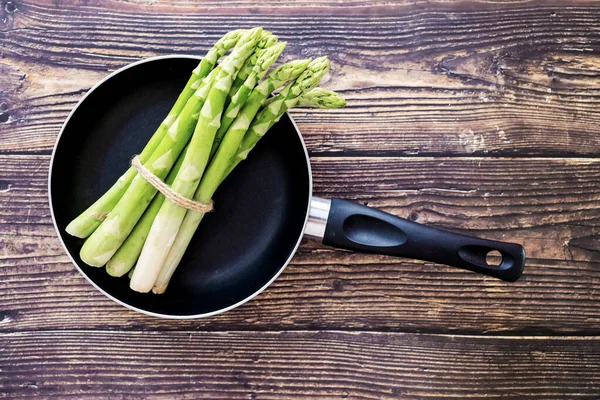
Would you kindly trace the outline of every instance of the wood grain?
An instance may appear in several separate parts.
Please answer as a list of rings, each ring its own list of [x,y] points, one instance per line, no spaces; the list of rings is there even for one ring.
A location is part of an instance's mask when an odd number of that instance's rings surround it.
[[[600,159],[459,158],[451,157],[421,158],[370,158],[312,157],[315,194],[328,197],[339,197],[358,201],[415,221],[458,231],[479,234],[489,238],[522,241],[530,257],[555,260],[586,261],[598,261],[598,247],[593,245],[593,240],[599,233],[598,219],[600,215]],[[47,201],[47,172],[49,164],[49,156],[0,156],[0,167],[3,172],[0,188],[0,221],[6,228],[34,223],[51,223]],[[587,243],[587,247],[578,244]]]
[[[508,284],[466,272],[423,262],[371,255],[362,255],[326,248],[313,241],[306,241],[287,270],[266,292],[244,307],[215,318],[191,322],[165,322],[126,311],[98,293],[83,279],[69,262],[53,231],[46,202],[47,156],[0,156],[0,168],[5,178],[0,196],[0,296],[3,300],[0,309],[4,316],[0,331],[61,328],[194,329],[226,330],[236,329],[347,329],[437,332],[528,334],[597,334],[600,320],[600,266],[598,237],[600,230],[600,160],[591,159],[387,158],[346,158],[316,157],[312,159],[316,194],[356,200],[417,221],[495,239],[516,241],[524,244],[529,257],[524,277],[516,284]]]
[[[0,349],[0,383],[5,383],[0,393],[15,398],[42,396],[114,399],[123,398],[297,399],[339,399],[510,398],[529,399],[566,398],[596,398],[600,393],[600,347],[597,338],[579,337],[565,339],[545,338],[497,338],[378,333],[311,332],[239,332],[217,333],[195,332],[151,332],[147,333],[50,331],[33,333],[0,334],[3,345]]]
[[[64,119],[85,91],[108,72],[143,57],[175,53],[203,54],[224,31],[241,26],[264,25],[289,42],[286,58],[328,54],[334,63],[327,86],[342,91],[350,103],[344,111],[297,111],[293,112],[313,154],[326,155],[498,155],[593,156],[600,151],[599,113],[600,65],[597,36],[600,26],[598,5],[590,2],[563,8],[558,3],[542,5],[520,2],[511,6],[460,3],[389,6],[356,1],[344,8],[329,2],[308,1],[262,7],[255,1],[239,1],[218,8],[215,3],[178,2],[155,4],[103,1],[80,3],[73,0],[56,2],[11,0],[5,4],[0,32],[3,48],[0,69],[8,71],[9,88],[0,92],[0,101],[5,109],[0,117],[0,151],[49,152]]]
[[[306,243],[281,277],[259,296],[244,306],[216,317],[193,321],[167,321],[144,316],[128,310],[106,298],[85,281],[63,255],[49,255],[62,249],[53,241],[31,250],[36,245],[28,244],[29,255],[5,262],[0,290],[3,302],[0,308],[0,332],[72,328],[91,329],[164,330],[175,331],[183,329],[220,331],[235,330],[351,330],[410,332],[530,335],[558,334],[597,335],[600,318],[598,295],[600,280],[598,263],[565,262],[532,260],[527,266],[527,273],[517,284],[509,285],[453,270],[411,261],[386,259],[382,257],[352,255],[312,248]]]
[[[413,399],[434,398],[595,399],[600,397],[600,40],[600,1],[426,1],[300,0],[267,2],[254,0],[0,0],[0,398],[197,399]],[[193,321],[166,321],[137,314],[111,302],[86,282],[69,261],[52,227],[46,189],[50,153],[63,121],[85,93],[111,71],[145,57],[168,54],[203,54],[225,30],[262,24],[289,42],[284,59],[328,54],[333,66],[323,86],[341,91],[350,103],[345,110],[293,110],[312,157],[315,194],[358,201],[415,221],[488,238],[523,243],[529,258],[523,278],[513,285],[432,263],[339,251],[305,240],[289,267],[263,294],[241,307],[217,317]]]

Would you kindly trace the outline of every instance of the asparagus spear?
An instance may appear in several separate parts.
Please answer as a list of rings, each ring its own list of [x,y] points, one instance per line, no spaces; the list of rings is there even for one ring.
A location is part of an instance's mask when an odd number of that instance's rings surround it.
[[[294,60],[280,66],[270,73],[268,78],[256,86],[249,95],[243,107],[251,107],[253,110],[246,110],[246,114],[252,114],[253,117],[261,106],[272,92],[282,86],[289,81],[295,80],[306,68],[311,60],[305,59],[303,60]],[[225,125],[229,125],[234,121],[230,118],[240,113],[239,109],[234,105],[227,108],[224,119]],[[211,158],[218,147],[221,139],[226,131],[220,129],[215,138]],[[246,96],[245,90],[247,89],[243,88],[241,95]],[[242,103],[237,98],[236,102]]]
[[[209,51],[193,72],[186,85],[168,114],[142,151],[139,156],[142,163],[146,162],[160,143],[164,135],[200,84],[201,80],[206,77],[213,68],[218,59],[233,47],[243,32],[242,29],[228,33],[215,43],[214,47]],[[105,194],[70,223],[66,228],[67,233],[80,238],[86,238],[98,227],[121,198],[136,175],[136,170],[130,167]]]
[[[258,58],[252,71],[243,84],[235,93],[232,97],[230,102],[226,109],[221,121],[221,125],[215,136],[210,156],[211,160],[217,150],[222,139],[237,116],[240,110],[247,100],[250,94],[256,85],[264,76],[270,67],[277,59],[284,49],[287,43],[283,42],[274,45],[264,50],[259,58]]]
[[[334,108],[340,108],[346,106],[346,100],[342,96],[335,92],[330,90],[319,87],[316,87],[299,98],[298,106],[303,107],[310,107],[327,109]]]
[[[267,31],[263,31],[263,34],[257,45],[254,53],[248,58],[236,77],[232,85],[232,88],[230,92],[230,97],[234,95],[244,83],[252,72],[259,59],[269,47],[273,46],[278,41],[278,37]]]
[[[223,109],[234,78],[245,61],[252,53],[262,32],[262,28],[254,28],[241,37],[232,53],[221,65],[221,72],[217,78],[200,113],[200,117],[180,171],[172,184],[172,189],[183,196],[191,198],[197,188],[207,163],[216,132],[219,127]],[[152,225],[141,254],[130,282],[130,288],[140,292],[147,292],[151,290],[164,260],[166,257],[186,213],[186,209],[182,208],[171,202],[164,202]]]
[[[160,209],[164,200],[164,196],[158,193],[152,201],[150,205],[123,244],[107,264],[107,272],[113,276],[121,276],[132,268],[139,256],[153,222]],[[281,53],[285,47],[285,42],[267,52],[268,48],[255,60],[253,70],[258,70],[259,75],[256,75],[255,82],[261,79],[272,64]],[[181,165],[186,149],[183,153],[178,159],[177,162],[168,176],[166,182],[171,186]],[[269,33],[266,37],[264,32],[257,46],[265,47],[272,46],[276,37]],[[230,118],[223,116],[217,136],[222,131],[224,127],[229,128],[234,118]],[[242,90],[250,86],[248,77]],[[255,51],[242,69],[248,65],[249,60],[256,55]],[[241,101],[245,101],[248,97],[246,94]],[[212,149],[216,151],[214,144]],[[238,75],[242,73],[241,69]]]
[[[288,107],[293,107],[297,102],[299,96],[316,86],[329,67],[329,59],[322,57],[310,62],[306,70],[276,98],[279,98],[269,106],[264,108],[251,123],[244,112],[242,112],[225,136],[224,140],[204,177],[194,197],[197,201],[205,202],[210,199],[222,181],[224,176],[230,172],[230,159],[234,155],[240,156],[240,151],[244,152],[243,159],[247,156],[256,143],[277,120],[284,114]],[[159,294],[164,292],[191,239],[202,219],[204,214],[192,211],[188,211],[175,238],[154,285],[153,292]],[[247,148],[244,147],[244,143],[249,136]]]
[[[215,44],[207,53],[198,66],[194,71],[201,77],[205,77],[214,67],[219,58],[221,58],[225,53],[236,45],[238,41],[247,30],[239,29],[227,33],[220,39]]]
[[[125,241],[107,263],[106,268],[108,274],[115,277],[120,277],[127,273],[131,270],[138,258],[153,222],[161,207],[165,199],[163,193],[157,193],[148,207]],[[189,144],[184,149],[169,173],[165,182],[171,186],[180,169],[187,151]]]
[[[307,107],[328,109],[345,107],[347,101],[339,94],[333,91],[321,87],[317,87],[305,93],[299,98],[298,107]],[[268,105],[274,101],[275,97],[265,100],[264,106]]]
[[[328,70],[330,63],[328,57],[319,57],[311,62],[307,68],[297,80],[292,84],[290,84],[279,93],[270,104],[263,109],[246,134],[237,153],[223,177],[223,179],[242,161],[246,158],[248,154],[262,137],[281,117],[288,109],[296,106],[301,96],[316,86]]]
[[[240,114],[244,114],[247,121],[251,121],[258,111],[262,103],[266,97],[271,91],[280,87],[287,81],[296,79],[309,64],[310,60],[295,60],[279,67],[272,72],[266,80],[256,87],[249,97]],[[139,255],[134,252],[129,253],[126,249],[122,252],[127,252],[128,256],[126,262],[134,263],[137,259]],[[143,217],[153,221],[159,210],[152,206],[154,215],[151,217],[150,209],[147,210]],[[118,251],[113,258],[117,258],[123,247],[127,248],[126,245],[132,236],[134,242],[136,235],[132,232],[125,243]],[[124,256],[119,257],[123,263]],[[144,246],[142,241],[141,246]],[[136,230],[138,229],[136,224]]]
[[[87,238],[80,252],[81,259],[87,264],[93,266],[102,266],[110,259],[127,237],[156,193],[156,189],[148,183],[141,176],[136,175],[120,200],[97,229]],[[164,136],[162,141],[144,165],[153,173],[161,179],[165,177],[191,136],[198,118],[199,110],[204,103],[215,77],[220,73],[220,66],[210,72],[193,95],[187,102],[180,114]]]

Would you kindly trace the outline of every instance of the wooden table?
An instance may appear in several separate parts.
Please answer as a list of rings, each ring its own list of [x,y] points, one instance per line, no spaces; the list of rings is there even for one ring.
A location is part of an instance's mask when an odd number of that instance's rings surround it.
[[[585,398],[600,398],[600,158],[600,4],[590,2],[476,1],[338,1],[298,0],[289,2],[182,0],[85,1],[65,0],[0,0],[0,397],[280,399]],[[356,200],[422,223],[493,239],[522,242],[529,256],[524,276],[515,285],[430,263],[337,251],[307,240],[282,276],[267,290],[248,304],[217,317],[192,321],[167,321],[136,314],[111,302],[86,282],[68,260],[53,230],[47,198],[47,175],[51,152],[62,123],[81,96],[109,72],[143,57],[170,54],[203,54],[225,30],[262,24],[289,42],[287,58],[329,54],[333,65],[325,86],[342,92],[350,102],[346,110],[300,110],[292,112],[310,148],[316,194]]]

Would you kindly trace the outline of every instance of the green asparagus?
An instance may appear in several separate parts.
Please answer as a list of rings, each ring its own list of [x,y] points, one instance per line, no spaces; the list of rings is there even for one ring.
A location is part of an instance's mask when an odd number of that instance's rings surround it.
[[[80,257],[86,264],[99,267],[104,265],[119,248],[131,231],[156,193],[156,189],[137,174],[117,204],[102,223],[86,240],[80,252]],[[220,73],[220,66],[211,71],[194,94],[188,101],[178,117],[168,130],[163,139],[151,156],[143,165],[161,179],[165,177],[191,136],[198,119],[199,111],[203,104],[216,76]]]
[[[328,109],[333,108],[340,108],[346,106],[346,100],[342,96],[335,92],[324,88],[317,87],[302,95],[299,100],[298,106],[303,107],[308,107]]]
[[[232,156],[236,155],[237,163],[246,157],[258,141],[275,122],[284,114],[288,107],[295,106],[299,97],[305,92],[316,86],[329,68],[329,61],[325,56],[311,61],[304,72],[280,94],[276,97],[276,101],[261,111],[251,123],[243,110],[223,139],[223,142],[195,194],[194,199],[198,201],[204,202],[210,199],[223,179],[231,170],[230,164]],[[203,213],[188,211],[172,244],[154,285],[153,292],[159,294],[165,291],[172,276],[204,215]],[[248,142],[245,148],[243,142]],[[240,151],[245,153],[240,157]]]
[[[145,167],[179,194],[204,204],[209,203],[220,184],[240,162],[244,160],[264,135],[290,108],[298,106],[325,108],[343,107],[346,103],[339,94],[316,86],[329,68],[329,60],[325,57],[309,60],[295,60],[276,68],[261,82],[263,78],[285,48],[286,43],[277,43],[277,36],[260,28],[231,31],[217,41],[194,70],[188,82],[170,112],[151,138],[138,158]],[[139,292],[163,293],[205,213],[190,210],[178,206],[178,201],[167,200],[132,167],[97,201],[67,226],[67,233],[87,239],[80,252],[81,260],[92,266],[106,265],[107,274],[118,277],[126,275],[130,278],[130,288]],[[232,52],[217,67],[217,61],[233,48]],[[282,90],[274,97],[268,97],[278,89]]]
[[[186,85],[168,114],[142,151],[139,156],[142,163],[146,162],[160,143],[163,137],[171,125],[185,106],[190,97],[194,94],[195,90],[200,84],[201,80],[206,77],[213,68],[217,60],[233,47],[243,32],[242,29],[228,33],[215,44],[194,70]],[[130,167],[104,195],[67,225],[66,230],[69,234],[81,238],[86,238],[94,232],[121,198],[136,175],[136,170]]]
[[[262,32],[262,28],[254,28],[242,36],[239,40],[231,55],[220,65],[221,71],[210,91],[200,113],[200,117],[189,146],[189,149],[181,168],[172,185],[172,189],[183,196],[191,198],[195,193],[207,163],[216,132],[219,127],[224,106],[233,81],[246,59],[251,55]],[[136,268],[130,282],[130,288],[139,292],[147,292],[151,290],[165,258],[176,236],[182,221],[186,214],[186,210],[169,201],[163,203],[161,208],[153,223],[137,263]]]
[[[279,93],[270,104],[266,106],[257,117],[256,120],[246,134],[240,146],[239,150],[222,178],[225,179],[229,174],[240,162],[244,160],[260,139],[281,117],[288,109],[296,106],[301,96],[316,86],[328,70],[330,63],[328,57],[319,57],[311,62],[307,68],[293,84],[290,84]]]
[[[163,194],[157,193],[146,210],[125,241],[107,263],[106,268],[108,274],[115,277],[122,276],[132,269],[140,254],[153,222],[161,207],[165,199]],[[184,149],[169,173],[165,182],[170,186],[173,182],[177,174],[180,169],[187,151],[188,145]]]
[[[239,89],[243,85],[245,81],[252,72],[258,60],[266,50],[277,43],[278,37],[267,31],[263,31],[263,35],[259,41],[254,52],[246,61],[238,73],[232,85],[229,97],[232,97]]]
[[[225,134],[237,116],[239,112],[248,99],[250,94],[256,85],[264,76],[270,67],[277,59],[284,49],[287,43],[283,42],[272,46],[263,51],[261,56],[257,60],[253,69],[242,85],[231,98],[231,100],[221,120],[221,125],[215,136],[210,156],[212,158],[216,152]]]

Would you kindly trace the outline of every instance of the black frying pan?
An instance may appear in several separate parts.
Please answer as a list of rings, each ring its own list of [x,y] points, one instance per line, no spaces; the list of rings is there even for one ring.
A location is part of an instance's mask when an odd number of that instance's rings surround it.
[[[86,266],[78,256],[83,240],[68,235],[64,230],[67,224],[104,193],[126,169],[132,156],[140,151],[171,106],[199,60],[194,57],[173,56],[148,59],[128,66],[110,75],[89,91],[69,116],[56,143],[50,168],[49,193],[53,221],[66,250],[82,274],[98,289],[116,302],[143,313],[168,318],[193,318],[216,314],[233,308],[247,301],[265,289],[283,270],[294,254],[304,235],[321,238],[324,244],[347,249],[419,259],[454,266],[513,282],[518,279],[524,269],[525,253],[521,245],[479,239],[424,226],[365,206],[338,199],[328,200],[312,197],[312,177],[307,151],[299,131],[289,116],[281,119],[259,144],[244,163],[239,166],[221,186],[214,197],[216,211],[204,218],[164,295],[140,294],[129,289],[129,279],[111,277],[101,268]],[[498,266],[488,266],[485,255],[494,250],[501,252],[503,262]]]

